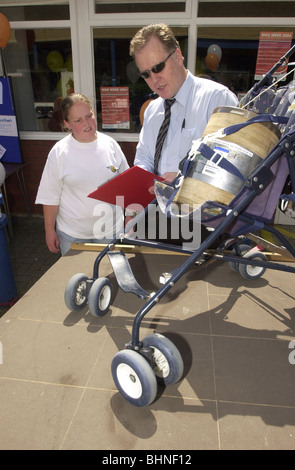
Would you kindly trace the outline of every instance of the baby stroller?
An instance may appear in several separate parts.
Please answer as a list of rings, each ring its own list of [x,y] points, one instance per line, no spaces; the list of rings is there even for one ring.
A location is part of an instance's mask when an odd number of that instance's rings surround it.
[[[202,225],[209,229],[207,237],[196,247],[186,247],[130,237],[130,229],[144,217],[148,209],[138,215],[128,224],[122,237],[116,238],[99,253],[94,262],[92,277],[79,273],[70,278],[65,291],[65,303],[70,310],[82,310],[87,303],[90,313],[95,316],[105,315],[111,305],[113,288],[109,278],[99,276],[100,262],[107,254],[119,285],[124,292],[131,292],[145,302],[134,318],[131,341],[113,357],[111,367],[113,379],[121,395],[132,404],[143,408],[153,402],[157,393],[157,384],[170,385],[180,381],[184,368],[180,352],[171,340],[160,334],[152,334],[140,340],[140,327],[144,317],[190,268],[197,268],[216,259],[228,262],[231,268],[247,279],[256,279],[262,276],[266,269],[272,269],[295,273],[295,268],[287,264],[269,261],[263,249],[283,254],[294,260],[295,250],[283,234],[272,225],[275,211],[279,201],[295,201],[293,191],[295,180],[295,89],[291,86],[279,88],[272,84],[272,74],[295,50],[295,45],[246,96],[240,108],[220,108],[213,114],[202,139],[194,143],[172,185],[155,182],[156,204],[160,206],[168,218],[179,217],[179,207],[185,205],[187,217],[194,219],[196,213]],[[135,278],[121,245],[125,244],[162,249],[187,254],[184,263],[171,272],[162,275],[162,285],[157,292],[150,293],[140,286]],[[280,245],[274,245],[259,235],[262,230],[275,236]],[[281,194],[289,177],[291,188],[288,194]],[[218,125],[224,118],[229,125]],[[263,142],[263,149],[255,147]],[[255,149],[249,148],[249,140]]]

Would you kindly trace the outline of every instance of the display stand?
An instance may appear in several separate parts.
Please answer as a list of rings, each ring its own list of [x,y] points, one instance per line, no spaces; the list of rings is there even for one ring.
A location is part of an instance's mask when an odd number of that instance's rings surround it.
[[[1,140],[0,147],[0,159],[1,163],[7,163],[5,162],[22,164],[23,162],[21,151],[17,122],[14,107],[11,86],[9,77],[0,77],[0,136]]]
[[[21,149],[17,122],[10,78],[6,76],[5,61],[4,63],[2,47],[1,49],[1,59],[3,72],[4,76],[0,77],[0,160],[5,169],[6,174],[6,178],[16,173],[25,203],[28,216],[30,217],[31,215],[24,178],[23,169],[26,164],[23,161]],[[13,232],[5,182],[4,180],[3,187],[3,197],[4,209],[6,213],[9,235],[13,237]]]

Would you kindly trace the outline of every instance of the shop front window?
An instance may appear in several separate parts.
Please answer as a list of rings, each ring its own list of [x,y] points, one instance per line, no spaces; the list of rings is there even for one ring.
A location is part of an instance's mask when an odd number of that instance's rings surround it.
[[[228,17],[234,17],[238,18],[245,17],[271,17],[275,18],[280,17],[288,17],[294,7],[293,0],[286,1],[282,0],[276,1],[269,1],[265,0],[261,1],[257,0],[247,1],[229,1],[199,0],[198,9],[198,17],[209,17],[207,18],[217,17],[221,18]]]
[[[70,29],[37,29],[33,30],[14,30],[6,47],[3,54],[6,73],[11,79],[12,88],[16,111],[18,118],[18,126],[20,131],[61,131],[59,105],[62,97],[74,90],[72,56],[70,34]]]
[[[151,0],[148,2],[141,2],[137,0],[110,0],[106,1],[100,0],[95,0],[95,13],[104,14],[109,13],[113,14],[124,13],[144,13],[179,12],[184,12],[186,4],[185,0],[164,0],[160,1],[158,0]]]
[[[67,20],[70,18],[69,9],[69,5],[65,3],[63,4],[59,4],[49,5],[45,4],[12,6],[6,7],[1,6],[1,13],[6,16],[9,21],[26,21],[59,20]],[[5,3],[9,3],[8,1]]]
[[[255,73],[256,69],[260,34],[263,31],[273,32],[278,31],[281,37],[285,32],[292,33],[287,36],[295,38],[295,28],[269,27],[245,27],[241,28],[231,27],[220,27],[216,28],[206,27],[199,27],[198,32],[196,70],[196,75],[204,76],[221,83],[229,87],[240,99],[249,90],[258,79]],[[287,74],[280,83],[283,85],[294,79],[294,74],[291,67],[288,67]],[[280,46],[278,59],[284,55],[294,43],[294,39],[292,43]],[[273,49],[267,53],[274,53]],[[275,65],[276,61],[271,65]]]
[[[151,91],[144,79],[139,77],[138,70],[134,61],[129,54],[129,45],[131,39],[138,29],[125,28],[125,30],[121,29],[119,33],[115,33],[113,29],[102,29],[96,28],[94,32],[95,88],[96,86],[98,129],[108,132],[114,132],[137,133],[141,130],[140,112],[146,101],[156,97]],[[173,28],[181,47],[182,52],[186,61],[187,39],[187,28]]]

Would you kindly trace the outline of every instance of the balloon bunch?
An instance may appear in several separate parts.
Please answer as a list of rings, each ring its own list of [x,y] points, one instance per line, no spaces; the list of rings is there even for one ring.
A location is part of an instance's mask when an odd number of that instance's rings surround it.
[[[63,70],[71,71],[72,73],[73,69],[72,54],[69,54],[66,59],[65,61],[63,57],[63,56],[59,51],[53,50],[47,54],[47,55],[46,59],[47,65],[52,72],[59,72]]]
[[[61,53],[55,50],[52,51],[47,54],[46,60],[47,64],[47,65],[52,72],[58,72],[62,69],[64,68],[64,59]]]
[[[208,69],[212,71],[216,71],[219,65],[222,55],[222,51],[220,47],[216,44],[213,44],[209,46],[207,50],[207,54],[205,59],[205,63]]]

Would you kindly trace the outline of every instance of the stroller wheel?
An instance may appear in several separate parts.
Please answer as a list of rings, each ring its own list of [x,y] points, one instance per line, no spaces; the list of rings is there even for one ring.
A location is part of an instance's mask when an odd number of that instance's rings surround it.
[[[83,309],[87,302],[87,291],[86,284],[88,279],[88,276],[82,273],[78,273],[71,278],[68,282],[65,291],[64,298],[66,306],[71,310],[78,311]]]
[[[111,367],[113,379],[119,391],[124,398],[132,404],[139,407],[147,406],[154,401],[157,391],[157,382],[152,369],[144,357],[135,351],[126,349],[126,350],[118,352],[113,359]]]
[[[143,339],[143,348],[151,348],[154,365],[153,370],[156,376],[156,378],[159,384],[168,385],[178,382],[182,376],[184,367],[182,358],[177,348],[169,339],[162,335],[158,334],[152,334]]]
[[[245,244],[240,244],[239,247],[240,252],[243,257],[251,248],[249,245]],[[229,265],[232,270],[236,272],[239,272],[239,263],[237,262],[229,262]],[[238,255],[236,247],[234,247],[232,251],[234,255]]]
[[[90,313],[94,316],[102,316],[106,314],[109,309],[112,299],[112,291],[113,293],[112,285],[108,278],[97,278],[94,282],[90,290],[88,300],[88,305]]]
[[[242,277],[246,279],[251,279],[251,280],[260,278],[264,273],[267,269],[265,267],[257,266],[249,264],[239,264],[239,271]],[[257,260],[257,261],[261,260],[266,261],[267,259],[265,255],[263,253],[259,252],[255,252],[249,255],[250,256],[245,255],[244,258],[251,260]]]

